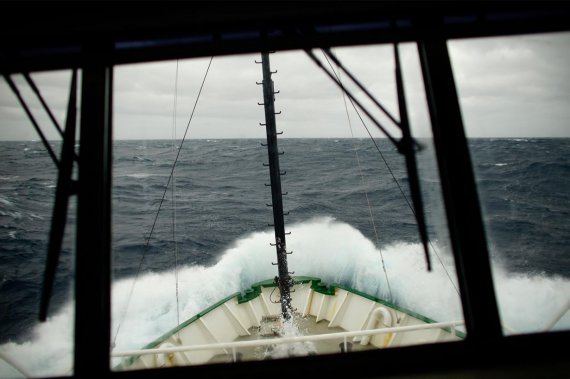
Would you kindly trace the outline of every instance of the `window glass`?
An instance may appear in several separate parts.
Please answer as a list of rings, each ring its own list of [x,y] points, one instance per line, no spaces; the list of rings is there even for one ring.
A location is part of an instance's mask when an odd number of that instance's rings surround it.
[[[568,62],[570,57],[570,33],[450,41],[449,47],[482,208],[502,324],[506,335],[553,330],[567,330],[570,326],[570,263],[570,222],[570,114],[568,99],[570,91]]]
[[[406,333],[387,332],[370,336],[353,335],[361,330],[463,320],[450,249],[416,46],[410,43],[400,48],[412,130],[423,148],[417,155],[434,272],[428,272],[413,213],[404,160],[390,140],[373,123],[304,52],[280,52],[270,55],[275,106],[276,136],[266,131],[261,54],[118,66],[114,74],[113,251],[114,268],[112,330],[113,350],[112,367],[116,370],[224,362],[364,350],[461,339],[465,336],[461,324],[454,335],[436,328]],[[399,119],[392,45],[338,48],[333,52],[395,119]],[[283,206],[288,269],[296,282],[292,298],[292,324],[281,319],[280,292],[273,279],[278,275],[271,187],[267,142],[277,136]],[[322,51],[314,50],[315,56],[344,83],[394,139],[401,139],[401,131]],[[281,337],[308,337],[302,341],[283,345],[275,340]],[[311,334],[350,333],[333,336],[324,342],[311,339]],[[258,345],[246,347],[239,345],[254,339]],[[157,349],[150,355],[141,350]]]
[[[0,377],[45,376],[65,376],[73,374],[73,358],[74,293],[73,295],[76,197],[70,197],[62,246],[46,322],[39,322],[40,301],[44,278],[55,195],[58,178],[58,170],[41,139],[4,77],[0,82],[0,301]],[[43,73],[32,73],[31,77],[61,127],[65,125],[66,113],[71,75],[70,71]],[[38,123],[55,156],[60,159],[62,144],[61,136],[22,75],[10,75]]]

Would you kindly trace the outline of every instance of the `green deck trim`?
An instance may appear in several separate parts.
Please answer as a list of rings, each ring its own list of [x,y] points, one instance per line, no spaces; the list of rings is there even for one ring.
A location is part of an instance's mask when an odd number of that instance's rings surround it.
[[[250,288],[245,290],[243,295],[240,293],[238,293],[237,298],[238,304],[241,304],[247,302],[256,298],[261,294],[261,288],[275,287],[274,279],[270,279],[262,281],[252,284]]]
[[[241,304],[247,302],[256,298],[261,294],[261,288],[267,288],[276,287],[276,282],[272,279],[262,281],[252,284],[250,288],[244,291],[244,295],[238,294],[238,304]],[[312,282],[311,288],[317,292],[322,293],[328,295],[334,295],[334,288],[329,288],[329,286],[321,282],[321,279],[315,277],[303,276],[293,277],[294,284],[304,284]]]
[[[250,288],[244,291],[244,294],[237,292],[228,296],[182,323],[164,334],[150,343],[143,347],[143,349],[151,349],[156,347],[175,334],[184,328],[220,306],[234,297],[237,299],[238,304],[246,303],[258,297],[261,293],[263,288],[277,287],[274,279],[269,279],[252,284]],[[315,292],[327,295],[334,295],[337,288],[360,296],[383,305],[387,306],[418,319],[427,323],[435,323],[436,321],[410,310],[344,285],[337,283],[327,284],[322,282],[320,278],[307,276],[297,276],[293,278],[295,284],[302,284],[311,283],[311,287]],[[455,334],[461,338],[465,338],[465,333],[455,329]],[[127,361],[130,366],[137,357],[130,357]],[[454,332],[449,328],[441,328],[450,333]]]

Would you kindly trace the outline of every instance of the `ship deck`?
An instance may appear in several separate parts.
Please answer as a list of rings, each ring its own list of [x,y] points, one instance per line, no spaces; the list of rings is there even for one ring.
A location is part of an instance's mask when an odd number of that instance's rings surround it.
[[[259,360],[274,359],[284,357],[328,354],[339,353],[345,351],[345,341],[340,336],[338,340],[320,340],[288,343],[281,345],[267,345],[240,347],[236,351],[235,357],[231,350],[224,354],[218,354],[211,359],[210,363],[227,363],[236,360]],[[284,336],[320,335],[345,332],[345,330],[339,327],[329,327],[327,321],[323,320],[317,322],[316,317],[311,315],[303,316],[296,314],[293,319],[292,327],[285,327]],[[266,324],[259,327],[252,327],[248,330],[251,335],[241,336],[234,342],[262,340],[278,338],[280,334],[276,329],[280,327],[276,323],[273,329],[271,324],[273,320],[269,319]],[[346,348],[347,352],[377,349],[379,348],[371,344],[363,345],[356,342],[353,343],[351,337],[346,343]]]

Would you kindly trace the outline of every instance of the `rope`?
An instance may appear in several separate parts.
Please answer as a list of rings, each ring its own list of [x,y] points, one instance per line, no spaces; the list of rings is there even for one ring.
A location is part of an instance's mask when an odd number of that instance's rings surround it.
[[[415,212],[411,204],[399,182],[395,176],[386,159],[368,128],[360,113],[352,100],[349,96],[349,100],[353,108],[374,145],[399,190],[401,194],[411,211],[414,216],[416,216]],[[439,261],[443,269],[452,285],[457,293],[459,295],[459,291],[456,285],[443,262],[440,256],[430,240],[429,239],[429,244]],[[326,54],[323,54],[329,65],[337,77],[337,79],[340,83],[340,79],[339,77],[333,68],[331,63],[328,59]],[[344,90],[343,92],[343,100],[344,98]],[[346,99],[345,104],[346,106]],[[352,134],[352,128],[351,131]]]
[[[113,340],[113,346],[114,346],[121,326],[124,321],[132,296],[137,279],[138,280],[144,259],[148,250],[149,242],[152,236],[167,190],[173,176],[174,169],[178,160],[183,144],[185,140],[201,94],[209,71],[212,63],[213,57],[212,55],[208,65],[197,96],[182,140],[175,159],[161,200],[150,232],[145,244],[145,248],[137,269],[136,275],[130,290],[125,310],[119,323]]]
[[[280,300],[276,301],[275,302],[272,298],[274,293],[278,287],[274,287],[270,294],[269,299],[271,303],[278,304],[280,303]]]
[[[376,243],[376,245],[380,254],[382,265],[386,280],[389,293],[390,300],[393,301],[393,295],[390,284],[382,251],[380,247],[379,238],[373,215],[372,209],[366,188],[366,184],[362,170],[357,147],[354,141],[354,135],[352,125],[345,94],[343,90],[342,92],[344,105],[350,131],[353,142],[353,148],[355,152],[355,155],[358,166],[364,193],[366,200],[369,212],[370,220],[373,227]],[[323,56],[324,56],[331,69],[335,75],[338,81],[341,82],[340,73],[336,71],[327,57],[323,52]]]

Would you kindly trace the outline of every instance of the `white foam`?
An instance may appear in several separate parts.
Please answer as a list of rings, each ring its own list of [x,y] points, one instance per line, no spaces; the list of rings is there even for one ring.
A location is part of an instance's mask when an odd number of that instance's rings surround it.
[[[142,179],[147,178],[151,176],[152,176],[152,174],[146,173],[132,173],[134,174],[129,174],[125,176],[134,178],[138,179]]]
[[[3,204],[8,206],[12,206],[13,204],[12,202],[2,197],[0,197],[0,204]]]
[[[570,281],[559,277],[550,277],[519,275],[510,274],[499,267],[494,267],[494,276],[496,292],[501,319],[507,334],[513,334],[543,331],[560,312],[570,305]],[[555,324],[552,330],[570,329],[570,317],[565,317]],[[570,312],[566,315],[570,316]]]
[[[317,352],[314,343],[310,341],[303,341],[301,342],[295,342],[283,344],[278,344],[271,346],[263,346],[258,348],[257,355],[261,360],[269,357],[273,359],[280,358],[307,356]],[[293,317],[288,320],[283,320],[278,334],[283,337],[293,337],[302,336],[303,332],[299,327],[294,317]]]
[[[32,331],[31,339],[21,344],[10,342],[0,346],[0,353],[5,354],[32,375],[37,376],[45,376],[68,375],[72,374],[72,368],[71,359],[73,352],[72,352],[74,303],[70,301],[64,306],[59,311],[56,315],[49,317],[45,323],[37,324]],[[4,365],[0,367],[0,377],[4,378],[13,377],[13,371]]]

